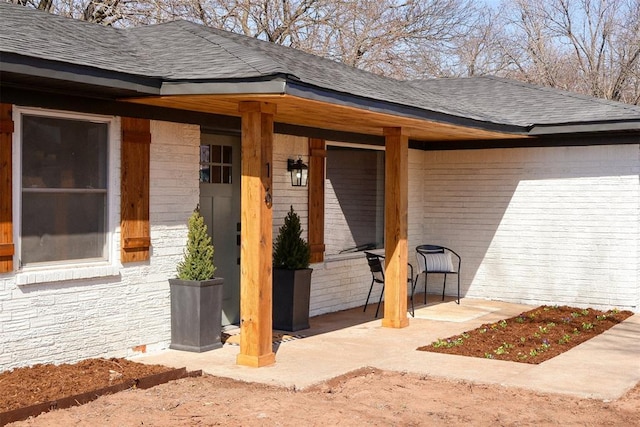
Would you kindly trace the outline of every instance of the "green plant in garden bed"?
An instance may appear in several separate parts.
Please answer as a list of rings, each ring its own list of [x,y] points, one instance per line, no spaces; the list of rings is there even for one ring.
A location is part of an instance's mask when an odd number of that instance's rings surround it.
[[[530,363],[540,363],[566,351],[583,342],[601,333],[632,315],[631,311],[621,311],[617,310],[601,311],[593,309],[580,309],[564,306],[542,306],[511,318],[481,325],[472,331],[446,338],[441,338],[428,345],[418,348],[418,350],[453,354],[501,360],[506,360]]]

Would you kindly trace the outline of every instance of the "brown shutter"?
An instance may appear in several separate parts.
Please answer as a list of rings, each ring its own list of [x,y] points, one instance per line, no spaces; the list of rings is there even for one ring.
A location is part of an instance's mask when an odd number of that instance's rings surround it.
[[[12,104],[0,104],[0,273],[5,272],[9,272],[13,270],[13,257],[14,253],[13,234],[12,211],[12,136],[14,129],[14,124],[12,118]]]
[[[325,141],[321,139],[309,138],[309,151],[310,155],[309,166],[308,194],[309,206],[309,241],[311,249],[311,263],[323,262],[325,249],[324,240],[324,206],[325,168],[326,148]]]
[[[149,195],[150,179],[150,147],[151,137],[149,120],[122,117],[121,177],[121,263],[149,260],[150,255]]]

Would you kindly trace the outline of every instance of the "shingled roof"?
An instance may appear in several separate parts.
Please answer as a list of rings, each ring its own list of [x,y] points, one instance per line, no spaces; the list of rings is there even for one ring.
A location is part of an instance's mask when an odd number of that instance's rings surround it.
[[[430,93],[445,96],[453,102],[463,102],[466,108],[477,114],[482,114],[491,120],[496,120],[522,126],[543,125],[556,125],[591,122],[637,120],[640,113],[640,107],[550,88],[537,86],[513,80],[490,76],[467,78],[447,78],[411,81],[406,83],[410,86],[424,90]]]
[[[470,121],[475,125],[484,123],[527,134],[554,132],[561,126],[592,124],[599,131],[611,129],[640,129],[640,107],[627,105],[493,77],[427,80],[404,82],[380,76],[290,48],[185,21],[179,21],[142,27],[118,29],[65,18],[7,3],[0,3],[0,69],[7,75],[46,74],[49,79],[67,79],[97,86],[116,85],[130,91],[128,95],[172,95],[189,94],[246,93],[247,87],[238,83],[251,83],[251,90],[257,93],[292,94],[305,97],[320,93],[324,100],[388,113],[436,114],[438,120],[446,122],[447,118]]]

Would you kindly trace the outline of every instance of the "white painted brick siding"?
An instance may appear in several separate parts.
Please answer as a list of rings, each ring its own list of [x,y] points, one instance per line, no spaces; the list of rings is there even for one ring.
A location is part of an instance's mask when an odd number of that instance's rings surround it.
[[[16,274],[0,274],[0,371],[16,367],[38,363],[65,363],[91,357],[120,357],[135,354],[134,346],[146,346],[148,352],[168,347],[170,339],[170,311],[168,278],[174,276],[186,239],[186,221],[198,202],[198,178],[197,171],[200,131],[198,126],[152,121],[150,208],[152,254],[150,261],[126,265],[117,269],[117,275],[25,285],[17,285]],[[110,208],[115,216],[119,218],[120,167],[118,142],[112,172],[111,191],[115,192],[113,200],[118,202]],[[63,279],[72,269],[44,271],[52,279]],[[119,229],[112,234],[113,254],[119,258]]]
[[[273,204],[272,208],[273,222],[273,239],[275,240],[279,229],[283,224],[291,205],[300,217],[304,239],[308,238],[308,187],[292,187],[290,172],[287,172],[287,159],[291,158],[295,160],[300,156],[305,164],[309,164],[308,147],[308,138],[277,134],[274,137],[273,162]]]
[[[640,181],[640,151],[638,145],[540,148],[428,152],[424,154],[423,223],[423,242],[450,246],[463,257],[462,294],[470,297],[496,299],[529,304],[563,304],[597,307],[616,307],[638,311],[640,287],[639,263]],[[440,292],[442,276],[430,283],[430,292]],[[449,280],[447,294],[454,294],[454,280]]]

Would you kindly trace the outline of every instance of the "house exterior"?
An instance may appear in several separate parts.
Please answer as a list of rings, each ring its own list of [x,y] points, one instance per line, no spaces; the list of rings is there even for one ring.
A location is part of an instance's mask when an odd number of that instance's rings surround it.
[[[363,254],[349,249],[366,243],[384,250],[388,261],[383,326],[398,328],[408,325],[406,273],[418,244],[431,243],[452,247],[462,256],[462,296],[532,304],[556,304],[640,310],[640,108],[492,77],[404,82],[377,76],[288,48],[182,21],[131,29],[108,28],[2,3],[0,9],[0,371],[36,363],[59,363],[100,356],[126,356],[168,348],[170,336],[169,287],[186,240],[186,220],[198,203],[208,221],[216,247],[215,262],[226,283],[223,323],[240,325],[244,332],[237,363],[260,367],[275,362],[271,342],[271,242],[291,205],[300,214],[312,251],[311,316],[363,305],[371,279]],[[291,187],[286,160],[300,157],[309,167],[309,187]]]

